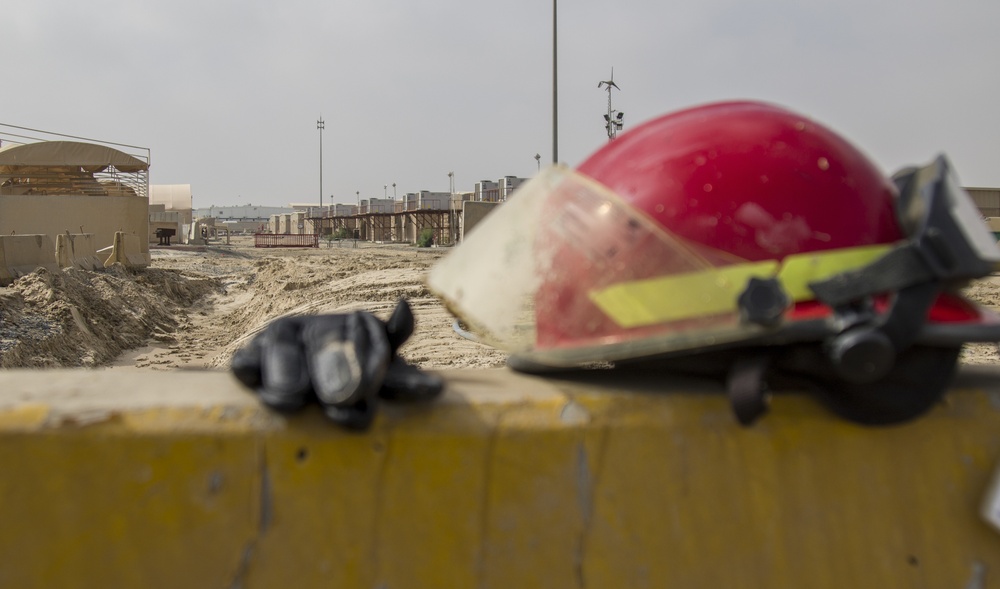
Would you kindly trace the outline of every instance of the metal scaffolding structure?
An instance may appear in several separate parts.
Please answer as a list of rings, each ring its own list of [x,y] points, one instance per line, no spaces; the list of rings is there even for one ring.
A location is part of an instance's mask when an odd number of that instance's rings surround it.
[[[452,244],[457,233],[452,226],[457,216],[447,209],[427,209],[403,210],[405,203],[397,203],[393,213],[379,212],[364,212],[353,215],[328,215],[307,217],[319,235],[336,235],[346,232],[363,241],[380,242],[416,242],[422,232],[429,227],[432,231],[434,244]]]

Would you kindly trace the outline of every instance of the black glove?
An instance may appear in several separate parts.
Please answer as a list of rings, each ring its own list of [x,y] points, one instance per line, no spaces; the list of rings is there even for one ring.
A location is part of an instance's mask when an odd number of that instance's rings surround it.
[[[427,400],[436,397],[444,387],[439,377],[420,371],[397,355],[397,350],[414,331],[414,319],[407,301],[401,298],[388,322],[383,322],[370,313],[363,311],[341,314],[287,317],[275,320],[232,356],[231,367],[234,375],[247,386],[255,390],[265,404],[280,411],[296,411],[316,399],[331,420],[349,429],[364,430],[372,423],[380,399],[395,401]]]

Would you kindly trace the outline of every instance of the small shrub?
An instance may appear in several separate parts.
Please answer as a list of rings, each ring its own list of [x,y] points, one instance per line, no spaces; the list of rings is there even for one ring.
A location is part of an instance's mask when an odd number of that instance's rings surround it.
[[[432,228],[424,228],[420,233],[417,240],[417,245],[420,247],[429,247],[433,245],[434,237],[434,233]]]

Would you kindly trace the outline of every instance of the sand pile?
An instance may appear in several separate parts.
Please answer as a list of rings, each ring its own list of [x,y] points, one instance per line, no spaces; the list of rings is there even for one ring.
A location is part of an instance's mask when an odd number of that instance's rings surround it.
[[[153,249],[151,268],[132,272],[120,267],[96,272],[69,270],[52,273],[40,270],[0,290],[0,367],[119,366],[158,369],[186,367],[226,367],[233,352],[274,318],[295,314],[342,312],[364,309],[386,318],[401,296],[410,300],[417,320],[417,332],[400,353],[423,368],[502,366],[506,356],[501,352],[458,336],[452,328],[453,319],[423,285],[422,275],[444,251],[403,246],[363,244],[342,248],[256,250],[248,239],[228,246]]]
[[[141,272],[131,272],[117,265],[102,273],[70,269],[54,273],[41,269],[17,280],[8,288],[0,289],[0,367],[23,367],[94,366],[108,364],[126,350],[145,345],[149,339],[168,340],[187,325],[187,308],[207,295],[220,290],[217,281],[210,278],[183,275],[176,271],[151,268]]]

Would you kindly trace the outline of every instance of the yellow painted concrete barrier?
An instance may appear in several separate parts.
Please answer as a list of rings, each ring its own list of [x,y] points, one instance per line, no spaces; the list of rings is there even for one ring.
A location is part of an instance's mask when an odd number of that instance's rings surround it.
[[[67,268],[71,267],[86,270],[97,270],[103,268],[104,266],[97,254],[94,234],[72,234],[68,233],[56,235],[56,247],[55,254],[57,263],[60,268]]]
[[[267,411],[226,373],[99,371],[0,371],[0,587],[518,587],[1000,588],[1000,533],[980,515],[993,473],[1000,465],[1000,370],[963,371],[946,402],[920,421],[891,428],[865,428],[843,422],[798,395],[779,395],[770,414],[750,429],[736,426],[725,397],[715,386],[656,373],[591,373],[585,378],[540,379],[499,369],[445,372],[449,390],[442,399],[426,405],[385,405],[371,431],[359,435],[332,427],[315,409],[289,418]]]
[[[0,285],[8,285],[15,279],[31,272],[40,267],[53,271],[58,270],[53,243],[51,237],[41,234],[29,234],[27,235],[16,235],[0,236]]]
[[[150,257],[148,253],[143,253],[141,245],[140,236],[129,234],[120,231],[115,233],[114,241],[111,254],[105,261],[103,266],[108,267],[116,263],[119,263],[127,267],[147,267],[150,263]]]

